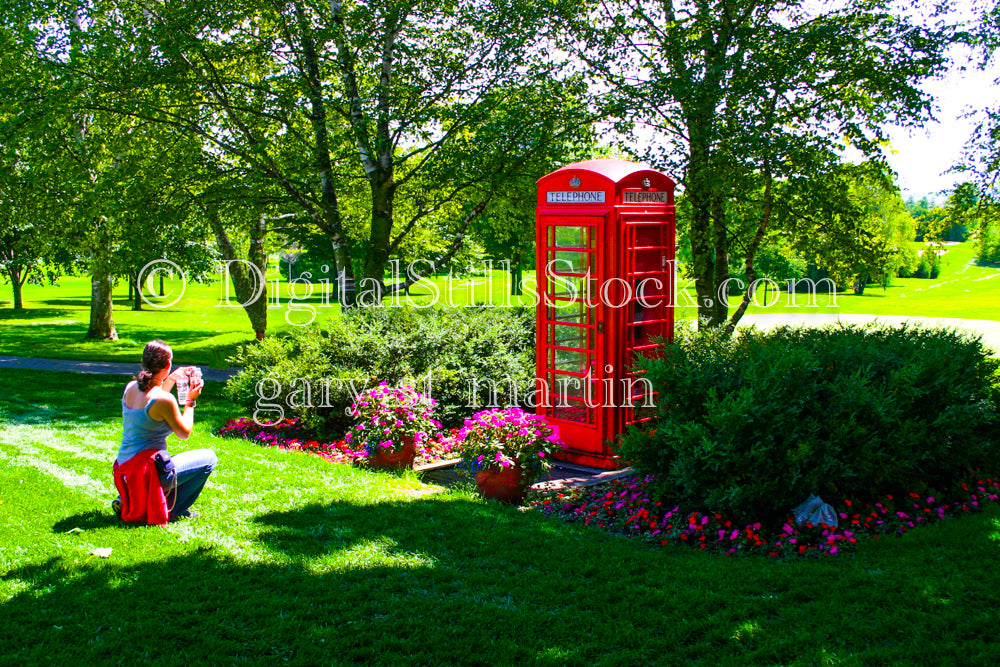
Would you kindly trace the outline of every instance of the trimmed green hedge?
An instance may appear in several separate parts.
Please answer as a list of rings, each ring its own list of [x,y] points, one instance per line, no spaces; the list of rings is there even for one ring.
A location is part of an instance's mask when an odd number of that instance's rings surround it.
[[[768,521],[781,519],[812,492],[831,500],[839,497],[874,498],[877,493],[948,486],[967,468],[988,463],[995,468],[997,450],[997,397],[990,385],[995,366],[978,338],[951,330],[905,327],[840,325],[826,328],[781,328],[767,332],[749,331],[730,339],[716,332],[681,333],[660,358],[642,363],[659,396],[652,421],[628,431],[618,452],[635,466],[660,475],[668,495],[741,518]]]
[[[261,395],[275,399],[263,402],[283,405],[286,415],[301,418],[306,427],[322,436],[341,437],[353,422],[345,413],[355,394],[380,382],[396,383],[413,380],[419,391],[425,391],[428,372],[431,377],[430,395],[438,402],[434,415],[447,427],[460,426],[464,418],[491,404],[491,381],[497,383],[496,405],[520,405],[534,387],[535,318],[533,309],[477,306],[445,309],[377,308],[357,309],[326,325],[299,328],[286,338],[267,338],[259,344],[241,348],[233,361],[244,368],[227,386],[227,394],[252,412],[258,409]],[[310,405],[305,405],[303,386],[311,387]],[[262,420],[272,419],[276,411],[259,413]],[[323,385],[328,385],[329,399],[322,399]],[[477,403],[472,406],[471,393],[475,393]]]

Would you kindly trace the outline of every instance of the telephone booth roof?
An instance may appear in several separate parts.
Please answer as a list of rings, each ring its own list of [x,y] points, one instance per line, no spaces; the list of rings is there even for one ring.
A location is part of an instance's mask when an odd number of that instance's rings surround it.
[[[619,159],[593,159],[567,165],[538,179],[539,204],[545,204],[544,193],[550,189],[563,190],[572,179],[579,178],[582,182],[571,187],[593,188],[598,187],[611,191],[616,195],[626,188],[643,188],[643,179],[648,178],[650,187],[656,190],[670,192],[669,204],[673,204],[674,181],[663,173],[642,165]]]

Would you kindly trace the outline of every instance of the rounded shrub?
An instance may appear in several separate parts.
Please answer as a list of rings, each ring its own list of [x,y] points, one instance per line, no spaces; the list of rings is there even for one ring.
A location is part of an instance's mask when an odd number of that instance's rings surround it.
[[[370,308],[353,310],[323,325],[298,328],[286,337],[265,339],[262,343],[241,348],[233,360],[244,369],[228,383],[227,394],[253,412],[261,411],[262,396],[271,399],[264,404],[280,406],[287,416],[299,417],[307,428],[320,434],[340,437],[353,425],[347,411],[358,395],[382,382],[394,385],[406,382],[437,401],[435,414],[445,427],[461,427],[464,418],[484,408],[520,405],[534,387],[535,322],[533,309],[476,306],[457,308]],[[259,416],[278,415],[277,407]]]
[[[994,369],[979,338],[951,330],[910,327],[840,325],[826,328],[781,328],[766,332],[749,329],[730,339],[718,331],[680,333],[660,358],[641,362],[658,395],[652,420],[630,430],[619,445],[619,453],[632,464],[661,476],[666,493],[745,520],[778,521],[812,492],[822,496],[866,498],[881,492],[947,486],[970,467],[995,462],[997,414],[989,378]]]

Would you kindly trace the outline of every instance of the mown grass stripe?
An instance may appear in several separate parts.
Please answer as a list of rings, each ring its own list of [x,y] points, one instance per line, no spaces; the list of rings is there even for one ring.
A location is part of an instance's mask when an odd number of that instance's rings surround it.
[[[35,445],[47,450],[53,450],[74,455],[79,458],[105,462],[110,466],[117,453],[118,445],[96,435],[78,433],[69,426],[55,427],[33,426],[17,424],[6,426],[0,437],[0,441],[14,442],[18,438],[30,439]]]
[[[104,497],[108,495],[107,483],[103,483],[89,476],[61,466],[56,464],[44,457],[42,451],[23,442],[12,442],[0,437],[0,444],[16,447],[16,451],[12,454],[7,451],[0,450],[0,458],[12,465],[31,467],[54,478],[66,486],[83,491],[94,498]]]

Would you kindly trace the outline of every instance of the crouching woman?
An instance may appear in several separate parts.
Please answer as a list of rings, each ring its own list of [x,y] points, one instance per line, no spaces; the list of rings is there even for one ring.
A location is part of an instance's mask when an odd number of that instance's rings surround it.
[[[173,387],[191,368],[182,366],[171,373],[172,350],[165,342],[154,340],[147,344],[143,352],[142,367],[135,380],[127,385],[122,397],[123,439],[114,466],[114,477],[119,496],[112,505],[123,521],[161,525],[179,518],[198,516],[189,509],[200,494],[217,462],[216,454],[210,449],[198,449],[179,453],[171,458],[167,453],[166,438],[172,433],[184,441],[192,432],[197,399],[202,391],[203,381],[193,380],[185,404],[181,406],[170,392]],[[166,489],[161,482],[161,474],[167,484]],[[172,462],[173,474],[168,474]]]

